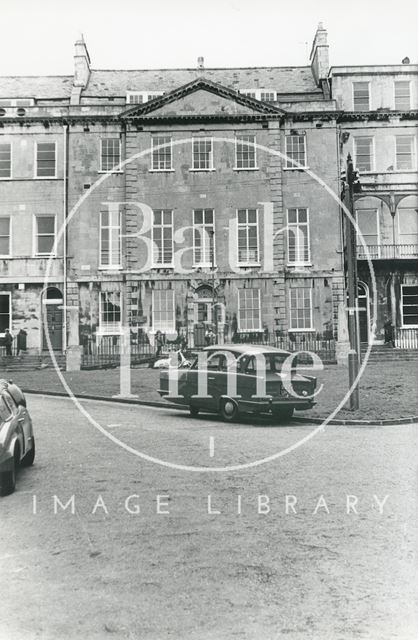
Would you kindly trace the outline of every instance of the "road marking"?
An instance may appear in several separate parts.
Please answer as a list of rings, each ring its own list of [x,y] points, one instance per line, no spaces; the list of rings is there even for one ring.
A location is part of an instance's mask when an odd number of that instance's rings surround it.
[[[214,457],[214,438],[215,437],[211,436],[209,438],[209,455],[210,457]]]

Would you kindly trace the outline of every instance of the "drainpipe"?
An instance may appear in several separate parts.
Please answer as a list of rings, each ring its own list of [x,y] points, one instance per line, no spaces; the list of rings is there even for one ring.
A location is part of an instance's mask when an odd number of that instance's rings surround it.
[[[65,354],[67,347],[67,223],[66,225],[68,214],[68,145],[69,131],[68,124],[63,124],[63,173],[64,177],[63,184],[63,217],[65,226],[65,230],[63,236],[63,304],[64,308],[63,319],[63,349]]]

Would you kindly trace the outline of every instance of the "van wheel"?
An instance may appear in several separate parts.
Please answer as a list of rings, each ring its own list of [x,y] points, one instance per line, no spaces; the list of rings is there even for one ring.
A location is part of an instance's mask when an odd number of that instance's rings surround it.
[[[220,407],[219,411],[220,415],[225,422],[233,422],[237,418],[238,414],[238,406],[236,402],[229,398],[221,399]]]
[[[290,420],[293,416],[294,411],[294,407],[282,407],[279,409],[275,409],[273,413],[273,416],[280,422],[284,422]]]
[[[189,412],[191,417],[195,418],[198,417],[199,412],[199,408],[195,406],[190,405],[189,408]]]
[[[35,438],[33,438],[32,441],[32,447],[31,449],[25,456],[22,460],[21,465],[24,467],[28,467],[32,465],[33,465],[35,457]]]

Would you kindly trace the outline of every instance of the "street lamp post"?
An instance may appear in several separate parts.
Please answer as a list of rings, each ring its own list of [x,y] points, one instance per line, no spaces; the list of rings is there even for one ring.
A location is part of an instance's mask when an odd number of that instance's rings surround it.
[[[358,375],[359,367],[359,360],[357,316],[358,307],[357,300],[357,268],[356,245],[356,231],[353,222],[345,215],[346,243],[347,285],[348,295],[348,325],[350,346],[350,350],[348,358],[349,376],[349,385],[351,389]],[[354,192],[360,189],[350,153],[347,158],[347,169],[346,173],[348,189],[347,192],[348,197],[346,201],[353,221],[355,216],[354,205]],[[357,383],[351,392],[349,402],[351,411],[359,409],[359,389]]]

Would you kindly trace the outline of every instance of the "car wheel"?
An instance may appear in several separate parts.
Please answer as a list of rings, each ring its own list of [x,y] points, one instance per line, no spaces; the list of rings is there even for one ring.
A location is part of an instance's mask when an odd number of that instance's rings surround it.
[[[238,414],[238,406],[236,402],[229,398],[225,398],[221,400],[219,413],[224,421],[229,422],[233,422],[237,418]]]
[[[25,456],[22,460],[21,465],[25,467],[29,467],[29,466],[33,465],[35,457],[35,438],[33,438],[32,441],[32,447],[31,449]]]
[[[190,405],[189,408],[190,416],[194,418],[198,417],[199,412],[199,408],[195,406]]]
[[[282,407],[282,408],[274,410],[273,414],[276,419],[280,422],[284,422],[290,420],[293,416],[294,411],[294,407]]]
[[[0,476],[0,495],[5,496],[9,495],[14,492],[16,484],[16,474],[20,455],[18,447],[15,451],[13,468],[9,471],[1,473]]]

